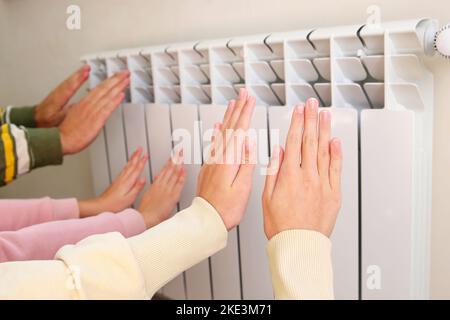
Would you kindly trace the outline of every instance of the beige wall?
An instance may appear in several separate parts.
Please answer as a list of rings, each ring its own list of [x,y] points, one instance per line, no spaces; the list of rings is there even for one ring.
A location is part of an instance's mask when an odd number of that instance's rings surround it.
[[[117,0],[71,0],[0,0],[0,103],[23,104],[37,103],[60,80],[79,65],[78,59],[84,53],[129,47],[179,41],[336,25],[364,23],[366,8],[372,4],[380,4],[383,21],[427,16],[437,18],[442,23],[450,22],[450,2],[443,0],[424,1],[414,0],[342,0],[338,1],[274,0]],[[430,63],[430,67],[435,73],[435,139],[434,162],[432,248],[432,271],[431,292],[433,298],[450,298],[450,197],[450,151],[449,147],[450,101],[450,60],[434,59]],[[66,158],[64,166],[37,170],[0,191],[0,197],[25,197],[49,195],[56,197],[70,196],[87,197],[92,193],[88,155],[84,154]],[[70,4],[79,4],[82,10],[82,31],[68,31],[65,27],[65,9]]]

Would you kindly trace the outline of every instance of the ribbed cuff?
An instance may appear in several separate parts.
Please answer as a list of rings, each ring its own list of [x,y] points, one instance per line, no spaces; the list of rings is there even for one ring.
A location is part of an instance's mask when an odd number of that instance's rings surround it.
[[[140,213],[133,209],[126,209],[116,215],[122,224],[124,228],[124,234],[123,232],[124,237],[131,237],[139,234],[145,231],[146,229],[145,221]]]
[[[54,219],[52,220],[62,220],[75,219],[79,218],[79,211],[78,202],[76,198],[69,198],[67,199],[51,199],[51,203],[53,210],[53,215]]]
[[[11,110],[9,116],[10,123],[14,124],[18,126],[22,126],[30,128],[32,128],[36,127],[35,116],[35,107],[33,106],[31,107],[17,107],[11,108]]]
[[[145,279],[147,292],[151,296],[165,284],[182,272],[197,264],[225,247],[227,242],[228,233],[223,222],[218,213],[211,205],[202,198],[195,197],[191,206],[179,212],[169,219],[149,229],[140,235],[130,238],[129,242]]]
[[[329,239],[319,232],[308,230],[288,230],[275,235],[269,242],[267,246],[267,250],[274,291],[276,299],[333,299],[333,276],[331,258],[331,243]]]
[[[30,129],[26,129],[29,146],[31,157],[31,169],[44,166],[51,165],[57,165],[63,163],[63,157],[59,131],[57,128],[34,128]]]

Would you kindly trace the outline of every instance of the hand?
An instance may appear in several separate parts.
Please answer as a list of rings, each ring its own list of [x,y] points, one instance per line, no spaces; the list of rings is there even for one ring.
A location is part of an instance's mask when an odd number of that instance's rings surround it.
[[[254,157],[254,147],[245,137],[252,115],[255,104],[255,97],[248,97],[246,89],[241,89],[237,101],[230,101],[223,120],[223,125],[216,127],[221,131],[214,138],[211,157],[219,159],[219,161],[207,161],[202,167],[199,175],[197,189],[197,195],[207,201],[217,210],[223,221],[227,229],[230,230],[240,222],[246,209],[251,189],[253,171],[255,163],[247,160]]]
[[[141,191],[145,187],[146,179],[140,178],[148,159],[148,155],[142,155],[142,148],[138,148],[134,153],[119,175],[109,187],[97,198],[79,202],[80,214],[81,218],[92,216],[104,212],[120,212],[132,205]]]
[[[181,158],[182,158],[182,150],[175,159],[170,159],[160,173],[154,179],[153,183],[145,193],[139,206],[138,211],[143,215],[147,228],[150,228],[169,218],[169,217],[175,208],[178,202],[185,182],[186,174]]]
[[[341,203],[341,178],[342,154],[340,141],[336,138],[330,141],[331,127],[331,116],[328,110],[320,112],[319,130],[317,130],[318,116],[318,101],[310,98],[306,103],[306,107],[300,106],[295,107],[287,137],[285,155],[281,147],[275,148],[269,167],[262,199],[264,215],[264,228],[266,236],[270,239],[279,232],[292,229],[304,229],[317,231],[329,237],[332,233]]]
[[[112,113],[117,108],[124,98],[124,90],[129,84],[129,71],[123,71],[104,81],[90,92],[90,93],[79,102],[75,104],[71,107],[62,123],[59,126],[60,135],[63,154],[73,154],[79,152],[88,146],[95,138],[103,127],[106,121]]]
[[[59,125],[65,117],[69,106],[66,105],[69,101],[78,90],[84,82],[88,79],[90,68],[88,65],[84,65],[54,89],[41,103],[36,106],[34,116],[37,127],[55,127]]]

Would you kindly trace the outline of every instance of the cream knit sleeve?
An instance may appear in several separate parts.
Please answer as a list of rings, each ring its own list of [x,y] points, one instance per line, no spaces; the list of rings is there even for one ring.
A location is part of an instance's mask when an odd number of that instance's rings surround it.
[[[331,243],[329,239],[319,232],[307,230],[288,230],[275,235],[269,242],[267,246],[267,251],[275,298],[278,299],[334,299],[333,286],[333,277],[331,257]]]
[[[190,207],[178,213],[173,217],[135,237],[125,239],[118,233],[110,233],[88,237],[77,244],[65,246],[58,251],[54,260],[44,261],[9,262],[0,264],[0,299],[148,299],[163,285],[185,270],[225,247],[227,240],[227,231],[217,211],[207,201],[196,197]]]

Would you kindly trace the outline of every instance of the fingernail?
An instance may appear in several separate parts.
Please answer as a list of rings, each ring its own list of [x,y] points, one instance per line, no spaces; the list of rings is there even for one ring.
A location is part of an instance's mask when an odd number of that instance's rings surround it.
[[[313,111],[318,108],[318,100],[314,98],[310,98],[307,100],[307,104],[310,110]]]

